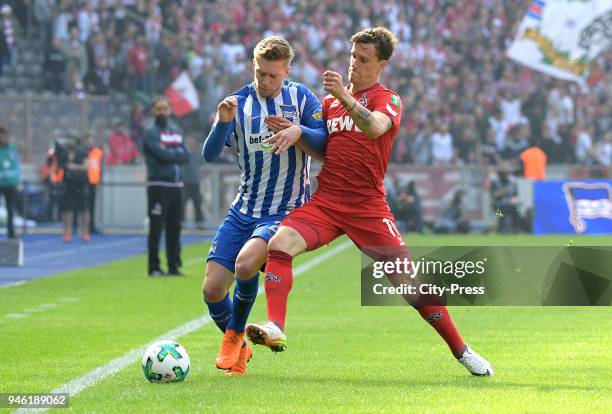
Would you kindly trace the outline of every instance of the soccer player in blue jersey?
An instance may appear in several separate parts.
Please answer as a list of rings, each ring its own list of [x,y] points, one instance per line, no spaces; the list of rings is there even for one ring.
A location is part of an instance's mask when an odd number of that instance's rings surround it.
[[[294,53],[287,40],[272,35],[260,41],[254,49],[254,81],[220,102],[215,123],[203,146],[203,156],[209,163],[217,158],[225,145],[234,147],[238,153],[241,181],[238,194],[213,240],[208,257],[203,288],[204,299],[212,319],[224,333],[221,349],[216,359],[217,368],[225,370],[227,375],[245,375],[247,362],[252,355],[252,349],[244,339],[245,325],[258,291],[259,270],[265,263],[268,251],[267,244],[276,231],[280,222],[288,212],[301,206],[309,197],[309,154],[317,157],[324,152],[327,136],[326,126],[322,118],[321,103],[303,84],[286,81]],[[302,134],[294,146],[284,134],[295,136]],[[232,300],[229,295],[229,290],[235,279],[236,285]],[[274,135],[277,144],[263,142]]]

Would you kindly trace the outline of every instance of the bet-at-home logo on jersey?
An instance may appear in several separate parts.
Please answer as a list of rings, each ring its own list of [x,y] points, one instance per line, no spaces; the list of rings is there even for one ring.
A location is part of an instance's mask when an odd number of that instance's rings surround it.
[[[251,134],[248,139],[249,150],[256,151],[269,150],[274,145],[271,143],[264,143],[263,141],[273,136],[275,132],[269,131],[264,132]]]

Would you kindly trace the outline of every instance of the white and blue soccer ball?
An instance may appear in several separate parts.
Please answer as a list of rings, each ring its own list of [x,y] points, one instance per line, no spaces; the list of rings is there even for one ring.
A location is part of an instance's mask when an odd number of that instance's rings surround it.
[[[149,382],[157,383],[180,382],[184,381],[189,372],[190,363],[190,359],[184,347],[176,342],[169,340],[162,340],[152,344],[146,351],[143,357],[142,364],[143,371],[146,378]]]

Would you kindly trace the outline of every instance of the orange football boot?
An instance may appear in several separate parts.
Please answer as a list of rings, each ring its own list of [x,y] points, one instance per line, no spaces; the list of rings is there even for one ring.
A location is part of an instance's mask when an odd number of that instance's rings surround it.
[[[230,369],[226,371],[225,376],[239,376],[246,375],[247,371],[247,365],[251,358],[252,358],[253,352],[251,345],[247,342],[245,342],[245,346],[241,348],[240,354],[237,363]]]
[[[220,369],[231,369],[238,362],[244,340],[244,333],[237,333],[231,329],[226,329],[222,342],[220,351],[216,358],[216,366]]]

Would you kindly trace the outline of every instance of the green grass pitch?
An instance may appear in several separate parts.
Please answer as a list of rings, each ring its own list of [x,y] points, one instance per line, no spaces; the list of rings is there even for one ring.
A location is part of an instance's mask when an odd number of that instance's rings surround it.
[[[313,412],[384,413],[498,412],[529,413],[610,412],[612,405],[612,312],[611,307],[456,307],[449,309],[463,337],[476,350],[492,362],[497,376],[490,378],[473,377],[455,361],[437,333],[409,307],[361,308],[359,290],[359,252],[352,246],[297,278],[290,297],[287,326],[288,350],[277,355],[257,346],[246,377],[229,379],[213,365],[222,335],[212,323],[179,339],[191,356],[191,371],[185,383],[159,385],[146,382],[138,361],[75,395],[70,401],[70,409],[60,412],[203,412],[224,413],[245,412],[308,413]],[[203,243],[184,248],[185,278],[146,278],[143,256],[30,282],[23,285],[0,290],[0,344],[3,356],[0,365],[0,392],[48,392],[147,343],[167,331],[205,314],[201,296],[203,261],[209,247]],[[611,245],[612,238],[505,236],[407,237],[408,244],[436,245],[465,244],[567,245],[571,238],[574,245]],[[259,295],[250,319],[257,322],[265,320],[265,298]],[[327,247],[296,259],[298,265],[331,248]]]

